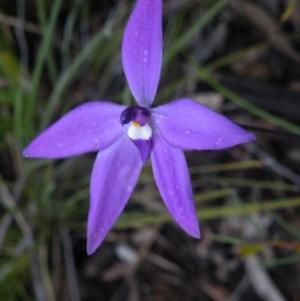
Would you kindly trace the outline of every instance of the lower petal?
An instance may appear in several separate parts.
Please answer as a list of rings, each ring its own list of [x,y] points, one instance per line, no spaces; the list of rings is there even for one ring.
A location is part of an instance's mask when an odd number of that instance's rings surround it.
[[[115,143],[98,154],[93,170],[91,180],[91,200],[88,221],[87,237],[88,241],[87,246],[88,255],[92,254],[101,243],[115,221],[121,213],[135,186],[142,168],[142,163],[138,149],[136,147],[127,136],[123,136]]]
[[[168,209],[173,217],[177,222],[187,233],[196,238],[200,237],[199,227],[194,205],[193,196],[189,174],[183,151],[179,149],[172,147],[165,141],[163,137],[156,133],[153,138],[153,150],[151,155],[153,171],[157,186]]]

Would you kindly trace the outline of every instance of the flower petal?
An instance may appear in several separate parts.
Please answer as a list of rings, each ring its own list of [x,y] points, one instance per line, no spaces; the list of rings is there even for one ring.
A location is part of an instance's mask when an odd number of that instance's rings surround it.
[[[109,230],[122,211],[131,194],[139,176],[142,166],[139,151],[125,134],[118,141],[102,151],[99,152],[93,170],[91,181],[91,200],[88,220],[87,239],[88,237],[87,249],[88,255],[92,254],[101,243]]]
[[[238,144],[252,141],[256,139],[255,135],[246,131],[225,117],[189,99],[186,98],[177,100],[165,105],[152,109],[152,119],[155,124],[168,143],[173,146],[183,149],[211,150],[227,148]]]
[[[161,18],[162,14],[162,0],[139,0],[137,3],[125,29],[122,46],[122,61],[125,74],[132,93],[139,105],[150,107],[156,94],[158,84],[161,70],[162,58],[162,22]]]
[[[61,158],[76,155],[87,152],[96,151],[105,148],[111,144],[126,131],[120,124],[119,119],[122,112],[126,107],[108,102],[104,102],[94,101],[81,105],[69,112],[50,127],[43,132],[27,146],[22,155],[26,157],[49,158]]]
[[[153,150],[151,154],[153,172],[158,188],[167,207],[173,217],[177,222],[187,233],[196,238],[200,238],[200,233],[194,204],[192,191],[189,174],[184,155],[182,150],[170,146],[157,132],[154,136],[153,146]]]

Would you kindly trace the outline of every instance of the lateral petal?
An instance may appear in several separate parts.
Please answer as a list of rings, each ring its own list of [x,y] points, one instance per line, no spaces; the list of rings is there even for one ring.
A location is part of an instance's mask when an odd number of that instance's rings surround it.
[[[80,154],[87,152],[96,151],[105,148],[111,144],[126,131],[120,124],[119,119],[122,112],[127,107],[107,102],[94,101],[83,104],[72,110],[43,132],[28,145],[23,152],[23,156],[27,157],[44,158],[62,158]]]
[[[163,136],[170,145],[183,149],[189,150],[193,149],[200,150],[213,150],[227,148],[235,145],[252,141],[256,139],[255,135],[246,131],[225,117],[189,99],[183,98],[158,107],[151,110],[152,112],[151,116],[153,121]]]
[[[200,237],[199,227],[194,205],[193,196],[189,174],[183,151],[177,148],[170,146],[159,133],[154,134],[153,149],[151,156],[153,172],[156,183],[163,199],[168,209],[175,220],[187,233],[196,238]]]
[[[115,221],[121,213],[135,186],[142,168],[142,163],[139,152],[135,145],[132,143],[128,137],[124,135],[116,142],[104,150],[99,152],[93,170],[91,180],[91,200],[88,218],[87,239],[87,251],[90,256],[101,243]]]
[[[150,107],[152,103],[156,93],[161,71],[162,59],[162,0],[138,0],[127,24],[124,34],[122,45],[122,59],[124,71],[130,88],[133,95],[139,105]]]

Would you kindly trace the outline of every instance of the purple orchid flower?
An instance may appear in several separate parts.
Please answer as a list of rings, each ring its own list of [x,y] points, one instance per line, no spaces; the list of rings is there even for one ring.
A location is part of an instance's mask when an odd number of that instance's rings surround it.
[[[24,157],[49,158],[62,158],[93,151],[99,151],[93,169],[90,188],[91,198],[87,231],[87,253],[92,254],[101,243],[115,221],[121,213],[137,182],[143,164],[151,157],[154,178],[165,204],[175,220],[187,233],[196,238],[201,237],[193,199],[193,195],[187,166],[183,150],[216,150],[255,140],[255,136],[241,128],[226,118],[187,98],[180,99],[155,108],[150,108],[155,96],[160,76],[162,61],[162,0],[138,0],[124,33],[122,48],[122,60],[125,73],[130,89],[138,105],[127,107],[104,101],[93,101],[75,108],[38,136],[23,152]]]

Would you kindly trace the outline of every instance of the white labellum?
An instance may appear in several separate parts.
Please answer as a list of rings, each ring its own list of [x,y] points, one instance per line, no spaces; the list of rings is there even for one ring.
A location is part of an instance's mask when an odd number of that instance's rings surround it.
[[[135,140],[148,140],[152,135],[152,131],[151,127],[147,124],[146,124],[143,126],[138,126],[133,123],[129,126],[128,131],[128,135],[130,139]]]

